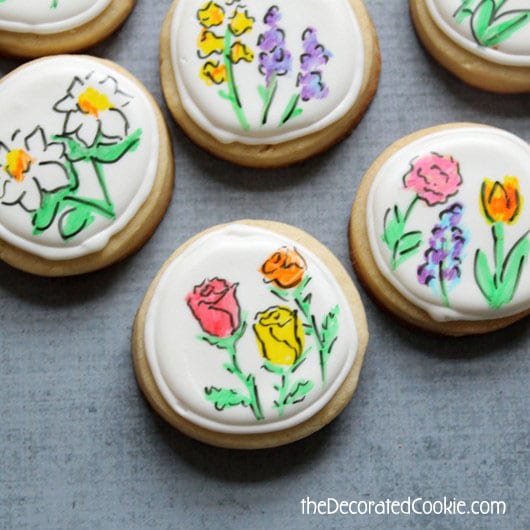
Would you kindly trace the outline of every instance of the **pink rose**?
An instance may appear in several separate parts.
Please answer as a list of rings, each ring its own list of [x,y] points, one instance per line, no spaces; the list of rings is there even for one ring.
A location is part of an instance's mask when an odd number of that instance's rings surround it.
[[[196,319],[204,331],[209,334],[219,338],[226,338],[230,336],[238,329],[240,322],[240,308],[235,293],[238,284],[231,284],[223,279],[216,278],[209,280],[205,280],[199,285],[194,287],[193,292],[187,295],[186,301]]]
[[[427,202],[429,206],[445,203],[448,198],[456,194],[460,185],[462,184],[462,178],[459,171],[459,164],[451,157],[445,157],[432,153],[419,159],[412,165],[411,171],[404,178],[404,183],[406,188],[414,191],[418,194],[419,198]]]

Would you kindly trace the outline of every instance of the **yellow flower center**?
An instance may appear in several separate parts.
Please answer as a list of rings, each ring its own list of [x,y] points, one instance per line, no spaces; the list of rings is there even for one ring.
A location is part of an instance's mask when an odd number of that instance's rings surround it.
[[[23,182],[25,178],[25,174],[29,169],[31,164],[36,162],[36,160],[30,156],[27,152],[21,149],[15,149],[7,153],[6,162],[4,168],[7,173],[18,182]]]
[[[81,110],[86,113],[98,117],[100,112],[114,108],[114,107],[106,95],[101,93],[92,87],[88,87],[78,98],[78,104]]]

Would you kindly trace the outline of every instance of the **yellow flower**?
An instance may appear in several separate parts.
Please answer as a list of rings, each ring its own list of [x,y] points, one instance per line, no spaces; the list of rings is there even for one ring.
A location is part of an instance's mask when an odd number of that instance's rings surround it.
[[[84,113],[94,115],[92,116],[99,117],[99,112],[108,110],[114,108],[106,95],[99,92],[96,89],[89,87],[78,96],[78,104],[80,108]]]
[[[6,156],[6,162],[4,169],[10,176],[18,182],[23,182],[30,167],[32,163],[36,163],[36,160],[30,156],[27,152],[22,149],[16,149],[8,152]]]
[[[227,78],[226,67],[218,62],[220,61],[207,61],[203,66],[200,73],[200,77],[205,81],[207,85],[211,85],[215,84],[219,85],[226,82]]]
[[[219,5],[211,1],[206,3],[198,10],[197,15],[199,21],[203,27],[208,28],[214,26],[218,26],[223,23],[224,19],[224,9]]]
[[[259,349],[261,356],[274,364],[279,365],[292,366],[302,354],[304,347],[305,338],[302,324],[297,315],[297,311],[286,307],[276,306],[256,315],[257,322],[253,327]]]
[[[231,46],[230,55],[231,62],[235,64],[242,60],[251,63],[254,58],[254,53],[250,48],[243,44],[238,40]]]
[[[229,28],[234,35],[239,36],[247,32],[252,30],[255,19],[249,16],[247,11],[243,8],[237,7],[232,16],[230,20]]]
[[[519,216],[521,211],[523,200],[520,194],[519,182],[517,178],[512,176],[506,176],[503,183],[497,181],[493,182],[488,179],[484,180],[481,190],[481,206],[483,214],[490,223],[500,222],[510,224],[515,223]]]
[[[199,57],[205,58],[215,53],[222,54],[224,47],[224,39],[221,37],[219,37],[212,32],[205,29],[203,29],[201,33],[197,42],[197,46],[199,49]]]

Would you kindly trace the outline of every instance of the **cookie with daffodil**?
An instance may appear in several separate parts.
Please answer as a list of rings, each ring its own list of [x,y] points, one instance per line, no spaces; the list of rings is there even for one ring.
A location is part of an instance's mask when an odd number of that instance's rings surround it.
[[[356,272],[371,294],[398,319],[428,331],[454,336],[489,332],[506,326],[530,314],[530,203],[530,148],[527,142],[509,132],[482,125],[456,123],[422,130],[398,141],[382,153],[364,176],[353,206],[350,229],[351,254]]]
[[[139,386],[155,410],[173,426],[189,436],[216,446],[250,449],[279,446],[307,436],[324,426],[339,414],[351,398],[356,387],[368,339],[367,327],[362,303],[350,278],[333,254],[314,238],[294,227],[274,222],[246,220],[214,227],[195,236],[172,255],[152,283],[139,309],[134,326],[132,343],[134,366]]]
[[[54,54],[74,52],[86,49],[99,43],[111,35],[124,23],[136,4],[135,0],[0,0],[0,54],[10,56],[31,58]]]
[[[162,61],[161,68],[163,91],[171,113],[187,135],[196,143],[216,156],[241,165],[256,167],[280,167],[300,161],[326,150],[349,134],[365,112],[376,90],[380,65],[377,37],[362,0],[279,0],[273,3],[236,0],[174,0],[163,27],[161,38]]]
[[[173,180],[172,153],[166,128],[157,105],[143,86],[127,72],[114,63],[86,56],[56,56],[31,62],[10,73],[0,83],[0,215],[0,258],[14,266],[39,275],[63,276],[96,270],[124,258],[142,245],[159,223],[170,199]]]

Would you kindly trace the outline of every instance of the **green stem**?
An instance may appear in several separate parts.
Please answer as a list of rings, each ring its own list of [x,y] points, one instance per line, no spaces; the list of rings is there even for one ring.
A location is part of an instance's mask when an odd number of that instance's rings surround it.
[[[255,376],[251,374],[245,376],[242,372],[237,361],[235,344],[235,340],[231,345],[227,345],[226,349],[230,357],[231,365],[226,365],[227,370],[231,373],[237,376],[247,389],[249,396],[249,405],[257,420],[263,420],[264,418],[261,408],[258,395],[258,391],[255,380]]]
[[[93,159],[92,160],[92,164],[96,173],[100,186],[101,187],[106,204],[114,211],[114,206],[107,187],[105,175],[101,164]]]
[[[449,299],[448,296],[447,289],[443,276],[443,270],[444,262],[442,261],[439,265],[439,278],[440,290],[443,303],[445,307],[450,307]]]
[[[289,379],[290,371],[284,371],[281,375],[281,385],[280,389],[277,403],[278,415],[281,417],[284,413],[285,402],[287,397],[288,392],[290,383]]]
[[[505,242],[504,230],[504,226],[502,222],[497,222],[493,224],[492,230],[494,242],[495,273],[494,278],[496,288],[500,288],[502,281],[502,276],[504,264]]]
[[[230,57],[231,49],[232,31],[228,28],[225,34],[224,49],[223,55],[225,68],[227,73],[227,82],[229,91],[228,98],[230,101],[237,118],[242,128],[246,131],[250,129],[247,119],[243,110],[233,72],[233,64]]]
[[[269,83],[266,89],[263,108],[261,116],[261,125],[266,125],[268,118],[268,114],[276,93],[278,84],[276,74],[274,74]]]
[[[297,107],[300,98],[300,94],[294,94],[291,98],[283,114],[279,125],[280,127],[289,121],[293,115]]]
[[[66,196],[62,201],[65,205],[70,204],[77,207],[83,207],[88,208],[95,211],[101,215],[110,219],[115,218],[115,213],[113,207],[102,201],[73,196]]]

